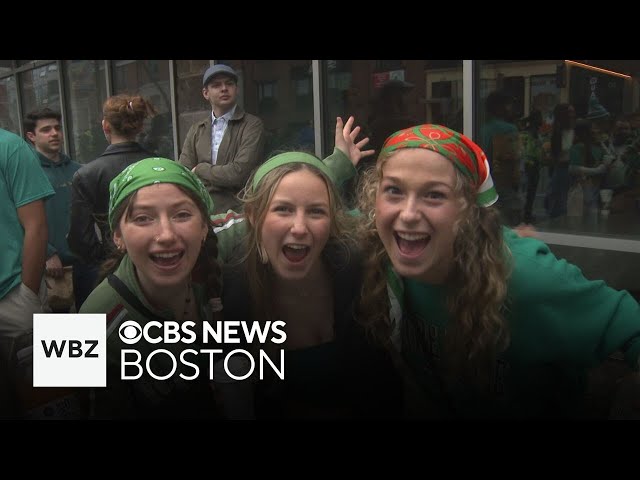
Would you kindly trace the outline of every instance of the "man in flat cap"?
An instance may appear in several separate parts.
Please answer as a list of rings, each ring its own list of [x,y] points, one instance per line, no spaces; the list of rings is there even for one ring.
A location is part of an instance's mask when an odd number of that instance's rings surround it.
[[[236,103],[238,94],[238,75],[229,65],[218,64],[208,67],[203,77],[203,96],[211,105],[212,111],[210,116],[192,125],[188,132],[178,161],[194,171],[207,187],[214,202],[215,213],[221,213],[231,209],[238,211],[242,205],[236,196],[244,186],[250,174],[263,160],[263,153],[265,138],[263,122],[257,117],[246,112]]]

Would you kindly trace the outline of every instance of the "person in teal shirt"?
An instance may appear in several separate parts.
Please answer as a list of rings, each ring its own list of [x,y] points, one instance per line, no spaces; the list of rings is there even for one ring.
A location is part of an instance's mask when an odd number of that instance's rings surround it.
[[[47,257],[45,269],[47,277],[60,278],[64,276],[64,267],[73,266],[72,277],[74,294],[85,288],[82,284],[85,279],[85,271],[87,267],[77,260],[69,248],[67,237],[70,228],[71,190],[71,182],[76,171],[80,168],[80,164],[74,161],[63,152],[63,141],[62,116],[59,112],[46,108],[28,112],[23,123],[26,138],[31,142],[40,162],[41,167],[54,188],[55,196],[48,200],[45,205],[48,229]],[[70,310],[71,305],[59,305],[51,304],[52,310],[56,312],[65,313]],[[76,304],[76,311],[80,307]]]
[[[35,153],[25,141],[13,133],[0,129],[0,224],[4,228],[0,240],[0,305],[0,337],[15,337],[31,331],[33,326],[32,314],[46,312],[46,287],[43,278],[47,237],[47,228],[44,201],[53,196],[55,192],[46,176],[38,165],[38,160]]]
[[[587,373],[615,352],[621,352],[631,370],[637,371],[640,351],[640,306],[628,292],[612,289],[601,280],[588,281],[577,267],[555,257],[547,245],[534,238],[522,237],[502,225],[494,205],[497,195],[484,152],[466,136],[439,125],[420,125],[397,132],[386,141],[374,168],[365,179],[360,202],[363,221],[362,247],[366,255],[361,310],[368,330],[380,341],[400,353],[410,392],[411,413],[439,418],[551,418],[581,417],[589,414]],[[637,372],[631,372],[628,380],[636,380]]]
[[[54,195],[54,190],[39,165],[35,153],[23,139],[12,133],[0,128],[0,223],[3,229],[0,238],[0,321],[0,418],[17,417],[16,355],[17,345],[31,334],[33,327],[33,313],[47,313],[47,291],[44,281],[45,256],[47,241],[47,227],[44,203],[46,199]]]

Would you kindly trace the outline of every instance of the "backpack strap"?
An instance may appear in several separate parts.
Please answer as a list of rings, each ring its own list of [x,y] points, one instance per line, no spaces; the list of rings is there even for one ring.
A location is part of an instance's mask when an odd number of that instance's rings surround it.
[[[114,274],[110,274],[108,277],[108,281],[112,288],[130,305],[136,310],[144,315],[148,319],[158,321],[162,323],[166,321],[166,320],[151,312],[147,307],[143,305],[139,298],[135,296],[122,280]]]

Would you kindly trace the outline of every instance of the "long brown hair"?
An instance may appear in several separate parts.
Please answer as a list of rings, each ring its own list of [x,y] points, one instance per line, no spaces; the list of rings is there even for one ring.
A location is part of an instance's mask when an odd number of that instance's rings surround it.
[[[256,319],[275,320],[273,282],[271,277],[273,273],[269,263],[265,264],[261,261],[259,251],[262,240],[262,226],[275,192],[284,176],[292,172],[307,170],[320,178],[327,187],[329,197],[330,235],[327,244],[336,244],[341,245],[349,252],[348,244],[351,240],[348,232],[352,231],[353,219],[348,218],[342,207],[340,196],[332,182],[326,175],[313,166],[301,163],[290,163],[275,168],[266,174],[254,190],[253,185],[253,174],[249,179],[240,197],[243,201],[245,214],[249,222],[247,239],[247,253],[243,259],[246,263],[252,306],[252,312]]]
[[[476,204],[476,192],[469,179],[456,169],[456,181],[454,189],[461,203],[459,218],[454,224],[456,235],[453,247],[454,257],[454,266],[447,282],[447,307],[450,318],[445,336],[444,351],[445,367],[450,376],[469,374],[478,378],[487,378],[496,355],[507,347],[509,342],[509,330],[503,311],[507,296],[507,280],[509,273],[509,255],[502,238],[502,229],[498,211],[491,207],[482,207]],[[365,256],[365,268],[361,300],[359,307],[359,320],[371,336],[384,345],[389,346],[391,335],[386,275],[391,263],[378,234],[375,223],[375,201],[384,165],[388,157],[378,159],[376,167],[368,170],[360,183],[359,194],[359,206],[364,215],[359,230],[360,244]],[[419,337],[427,334],[422,325],[401,325],[411,330],[411,335]]]
[[[195,265],[192,271],[196,275],[192,276],[194,281],[202,280],[208,299],[221,297],[221,270],[217,260],[218,255],[217,238],[209,224],[209,218],[206,206],[200,197],[192,191],[179,185],[174,184],[197,205],[203,221],[208,226],[206,239],[200,251]],[[116,270],[124,256],[124,252],[117,250],[112,242],[110,255],[101,265],[98,283]],[[130,207],[136,198],[137,190],[122,201],[115,211],[113,224],[117,226],[124,214],[130,212]]]

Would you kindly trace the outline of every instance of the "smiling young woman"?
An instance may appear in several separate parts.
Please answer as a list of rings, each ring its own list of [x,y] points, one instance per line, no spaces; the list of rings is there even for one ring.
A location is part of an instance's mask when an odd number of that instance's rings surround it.
[[[400,130],[387,139],[375,166],[364,180],[360,200],[363,221],[361,244],[366,257],[360,320],[382,342],[400,351],[410,384],[415,387],[417,412],[440,418],[567,417],[586,415],[587,372],[614,352],[622,351],[630,368],[637,369],[640,350],[640,306],[628,292],[614,290],[601,281],[587,281],[578,268],[554,256],[547,245],[534,238],[520,236],[502,225],[494,203],[498,199],[485,153],[468,137],[442,126],[427,124]]]
[[[171,160],[160,158],[147,158],[125,168],[110,184],[109,223],[117,253],[104,266],[102,275],[107,276],[90,295],[79,313],[107,313],[107,388],[94,390],[91,409],[95,417],[103,418],[224,418],[223,407],[216,400],[209,373],[208,358],[200,354],[195,361],[201,374],[193,378],[193,367],[183,362],[170,374],[174,367],[169,356],[151,355],[161,348],[180,360],[187,349],[200,350],[205,344],[202,335],[202,322],[220,319],[218,309],[221,286],[220,271],[217,262],[217,241],[209,226],[209,216],[213,210],[212,200],[200,180],[185,167]],[[194,321],[195,342],[190,343],[163,341],[155,344],[143,337],[135,346],[143,359],[153,359],[138,380],[126,380],[121,377],[126,368],[121,352],[126,346],[118,333],[120,324],[131,319],[143,328],[150,322],[174,321],[181,325]],[[193,274],[197,268],[201,271],[202,283]]]
[[[323,161],[305,152],[287,152],[272,157],[259,167],[249,180],[243,194],[244,216],[231,212],[217,216],[215,220],[221,255],[225,262],[223,269],[223,300],[225,320],[284,321],[287,338],[284,344],[286,371],[285,380],[270,378],[256,383],[256,418],[377,418],[398,415],[400,411],[400,385],[387,351],[372,345],[355,319],[355,305],[359,297],[362,269],[360,252],[352,237],[353,221],[343,210],[330,165],[351,175],[355,174],[354,164],[373,151],[360,151],[367,141],[354,142],[359,131],[351,118],[344,126],[339,118],[336,127],[336,150]]]

